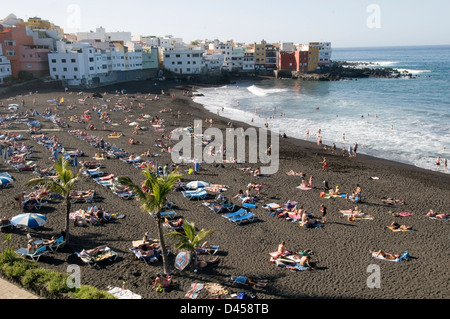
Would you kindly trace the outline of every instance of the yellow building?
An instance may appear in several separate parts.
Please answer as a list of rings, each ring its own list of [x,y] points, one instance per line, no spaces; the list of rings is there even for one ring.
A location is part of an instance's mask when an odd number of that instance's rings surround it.
[[[52,30],[56,30],[60,36],[64,36],[64,32],[63,29],[46,20],[42,20],[41,18],[37,17],[32,17],[34,18],[30,18],[25,22],[21,22],[20,24],[27,26],[31,29],[39,29]]]
[[[308,54],[308,72],[315,72],[318,66],[319,58],[319,48],[314,46],[314,43],[310,43],[309,45]]]
[[[254,43],[254,53],[255,69],[265,68],[266,62],[266,41],[262,40],[260,44]]]

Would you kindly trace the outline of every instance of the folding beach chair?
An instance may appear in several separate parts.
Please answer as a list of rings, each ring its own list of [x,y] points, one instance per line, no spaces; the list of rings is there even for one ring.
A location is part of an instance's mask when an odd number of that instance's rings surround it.
[[[222,215],[222,217],[229,219],[237,217],[243,215],[247,213],[247,212],[248,211],[243,208],[239,209],[239,210],[235,212]]]
[[[59,248],[64,246],[66,243],[66,242],[63,236],[60,236],[60,237],[56,239],[56,241],[48,246],[51,251],[54,252]]]
[[[249,212],[248,213],[243,215],[231,218],[230,217],[230,221],[235,222],[233,223],[241,224],[242,222],[249,221],[253,221],[255,216],[253,213]]]
[[[16,251],[18,254],[24,257],[30,257],[33,261],[37,262],[41,256],[50,252],[47,246],[42,246],[33,253],[29,253],[27,252],[27,248],[21,248]]]
[[[199,200],[204,198],[207,196],[207,192],[204,190],[196,190],[194,191],[182,191],[183,196],[191,200],[191,199],[195,199]]]

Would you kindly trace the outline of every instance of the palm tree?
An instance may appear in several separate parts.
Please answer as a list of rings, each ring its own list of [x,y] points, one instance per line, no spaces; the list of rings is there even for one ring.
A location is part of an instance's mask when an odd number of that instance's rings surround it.
[[[163,235],[161,212],[166,202],[167,196],[178,179],[184,177],[176,170],[172,172],[167,176],[157,176],[149,167],[141,171],[145,178],[145,179],[141,187],[133,183],[129,177],[119,177],[118,182],[123,185],[129,187],[135,194],[136,199],[140,201],[142,210],[149,213],[154,212],[156,216],[156,222],[158,231],[158,235],[162,252],[164,273],[169,274],[166,247]]]
[[[64,158],[60,158],[54,165],[57,177],[55,180],[46,178],[36,178],[32,179],[25,183],[26,186],[44,185],[48,188],[50,192],[54,192],[62,196],[66,209],[65,234],[65,241],[68,242],[69,240],[69,228],[70,224],[69,219],[72,204],[71,201],[71,194],[74,190],[74,186],[79,177],[79,172],[75,173],[75,174],[71,171],[69,163]]]
[[[182,227],[183,227],[184,233],[182,233],[175,231],[166,234],[167,236],[171,236],[175,238],[179,243],[175,246],[179,249],[182,249],[190,251],[192,256],[193,261],[190,267],[193,269],[197,263],[197,256],[196,249],[200,247],[205,240],[206,237],[211,234],[215,230],[208,230],[202,229],[196,234],[195,222],[190,222],[190,223],[185,220]]]

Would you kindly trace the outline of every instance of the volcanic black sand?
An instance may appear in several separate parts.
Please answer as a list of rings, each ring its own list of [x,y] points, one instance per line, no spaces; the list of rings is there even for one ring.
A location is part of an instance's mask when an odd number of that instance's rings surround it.
[[[214,267],[193,272],[188,268],[182,272],[175,270],[172,275],[179,286],[169,292],[157,292],[151,288],[154,277],[163,270],[161,260],[151,265],[137,259],[129,250],[133,241],[142,239],[145,232],[158,236],[154,218],[141,210],[137,200],[123,200],[84,175],[77,184],[77,190],[95,190],[95,205],[125,216],[100,226],[70,227],[70,244],[54,254],[43,256],[39,261],[40,266],[65,273],[69,264],[81,265],[81,283],[107,290],[108,286],[121,287],[124,280],[127,288],[146,299],[183,299],[192,283],[216,283],[229,291],[228,295],[243,291],[263,299],[340,298],[353,299],[445,299],[450,297],[448,282],[449,221],[432,219],[423,216],[431,209],[439,213],[450,213],[450,175],[359,154],[355,157],[336,155],[316,145],[315,141],[297,140],[289,137],[280,139],[280,165],[277,173],[266,177],[254,177],[238,169],[245,167],[257,168],[257,164],[202,164],[202,170],[195,175],[187,174],[194,164],[186,164],[180,167],[186,181],[199,180],[230,186],[223,194],[230,199],[252,182],[264,185],[256,208],[251,210],[256,216],[254,221],[237,225],[202,205],[202,201],[188,200],[179,192],[171,192],[168,199],[174,202],[177,214],[201,228],[215,230],[207,241],[220,247],[220,263]],[[202,120],[204,130],[210,126],[203,120],[212,118],[214,127],[225,129],[230,121],[207,111],[182,92],[192,93],[193,86],[183,86],[176,83],[147,81],[116,85],[87,92],[70,91],[42,91],[2,98],[2,115],[8,116],[7,104],[20,104],[20,111],[36,109],[42,114],[47,107],[71,125],[56,131],[54,124],[40,116],[31,118],[41,122],[44,134],[55,136],[67,150],[81,149],[86,155],[78,161],[91,160],[97,149],[88,143],[68,134],[68,130],[86,130],[87,124],[70,121],[70,115],[81,115],[89,109],[96,129],[88,132],[137,155],[148,149],[162,156],[148,158],[163,166],[172,163],[170,154],[155,146],[155,140],[169,134],[174,128],[191,126],[194,120]],[[297,202],[320,221],[322,203],[328,207],[327,220],[323,227],[310,229],[285,219],[273,216],[262,205],[274,202],[283,206],[288,200]],[[280,241],[285,241],[288,249],[296,251],[312,248],[317,268],[312,271],[293,272],[269,262],[269,253],[275,251]],[[0,190],[1,214],[10,218],[22,212],[14,198],[21,191],[28,193],[33,190],[23,184],[34,176],[32,172],[17,172],[1,158],[1,171],[9,172],[14,178],[13,187]],[[339,211],[355,207],[354,203],[341,198],[326,199],[320,196],[325,179],[333,189],[338,184],[342,192],[350,192],[360,185],[364,199],[358,206],[366,214],[373,216],[373,220],[348,221]],[[38,211],[49,219],[43,227],[30,231],[33,238],[48,238],[61,232],[65,222],[65,207],[61,201],[53,200]],[[120,255],[115,262],[103,262],[96,268],[83,264],[74,252],[96,247],[105,244]],[[31,139],[25,123],[15,122],[9,130],[23,135],[22,143],[34,146],[31,159],[42,169],[52,166],[51,153]],[[103,160],[102,171],[120,176],[130,176],[136,184],[142,182],[143,177],[140,170],[117,159]],[[138,124],[149,128],[133,136],[134,127],[124,122],[125,118],[135,122],[143,113],[165,119],[165,132],[155,132],[149,121]],[[118,102],[129,106],[133,102],[132,110],[128,112],[109,110],[108,114],[115,125],[104,123],[92,108],[107,104],[111,110]],[[393,262],[371,258],[369,250],[381,250],[390,253],[402,253],[407,250],[411,257],[409,261]],[[228,278],[239,275],[268,281],[267,287],[237,287]],[[13,233],[11,243],[15,249],[26,246],[26,231],[19,229],[3,229],[3,233]],[[312,175],[315,188],[309,190],[299,190],[300,177],[286,175],[289,170],[305,173],[307,180]],[[393,232],[387,228],[393,221],[414,227],[414,232]],[[173,239],[167,236],[166,241],[170,248],[169,262],[172,270],[177,251]],[[406,205],[390,205],[382,202],[383,197],[402,199]],[[372,287],[374,270],[379,270],[380,287]],[[71,210],[85,209],[92,204],[75,203]],[[57,111],[51,99],[65,99]],[[113,131],[124,134],[121,138],[107,139]],[[143,144],[137,145],[126,144],[131,136]],[[212,298],[204,288],[197,298]],[[412,216],[396,217],[392,213],[409,212]],[[327,157],[328,169],[322,170],[323,155]],[[233,127],[248,128],[245,124],[233,121]],[[201,255],[200,260],[209,260],[209,255]],[[233,199],[237,206],[243,204],[237,199]],[[94,92],[100,93],[102,97],[93,97]],[[181,110],[181,119],[176,118]],[[70,104],[76,108],[68,110]]]

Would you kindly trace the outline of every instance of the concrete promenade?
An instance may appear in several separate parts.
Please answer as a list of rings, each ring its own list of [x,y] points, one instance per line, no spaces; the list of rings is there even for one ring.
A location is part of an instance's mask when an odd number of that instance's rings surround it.
[[[35,295],[24,289],[19,287],[4,279],[0,278],[0,299],[43,299],[38,296]]]

